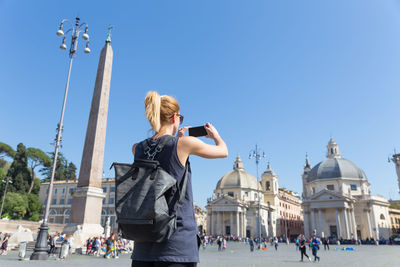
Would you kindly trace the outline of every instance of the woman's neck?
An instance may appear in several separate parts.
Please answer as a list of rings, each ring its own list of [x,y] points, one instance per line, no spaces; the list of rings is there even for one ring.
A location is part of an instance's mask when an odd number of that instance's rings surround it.
[[[165,135],[174,135],[173,130],[173,125],[169,126],[162,126],[159,131],[160,132],[158,132],[151,138],[155,139],[161,137]]]

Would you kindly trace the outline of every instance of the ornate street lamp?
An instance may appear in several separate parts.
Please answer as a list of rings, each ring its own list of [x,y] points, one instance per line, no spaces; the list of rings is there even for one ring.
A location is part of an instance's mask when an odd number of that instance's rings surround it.
[[[80,18],[76,17],[75,25],[69,20],[63,19],[56,34],[60,37],[63,37],[62,43],[59,48],[66,51],[67,47],[65,43],[67,34],[71,31],[71,44],[69,54],[70,59],[66,85],[60,121],[57,128],[56,142],[51,176],[46,204],[43,221],[40,227],[34,251],[29,259],[33,260],[48,260],[47,244],[49,227],[48,226],[48,218],[51,199],[52,198],[53,182],[56,168],[58,152],[60,145],[63,127],[63,121],[68,91],[73,58],[76,56],[79,34],[83,32],[82,39],[87,41],[84,51],[86,53],[90,53],[89,44],[88,25],[85,23],[80,24]],[[64,33],[63,29],[65,21],[70,24],[71,28]],[[85,26],[84,32],[80,29]]]
[[[257,175],[257,187],[258,193],[257,191],[258,201],[258,236],[259,240],[258,249],[261,249],[261,201],[259,184],[259,178],[258,167],[259,163],[262,158],[266,158],[266,156],[265,152],[259,149],[257,145],[255,146],[255,150],[251,150],[249,154],[249,159],[255,159],[257,170],[256,169]]]

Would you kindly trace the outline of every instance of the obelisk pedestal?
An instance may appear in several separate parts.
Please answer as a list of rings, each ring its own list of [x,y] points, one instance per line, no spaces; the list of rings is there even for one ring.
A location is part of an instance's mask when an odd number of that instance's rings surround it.
[[[69,224],[64,228],[64,232],[68,234],[73,234],[74,242],[73,247],[81,247],[89,237],[100,236],[105,231],[100,224],[102,207],[102,201],[105,196],[102,189],[102,176],[104,153],[106,130],[109,99],[109,94],[112,68],[113,52],[111,45],[110,32],[101,53],[98,68],[87,129],[77,188],[72,195],[71,211],[69,219]]]

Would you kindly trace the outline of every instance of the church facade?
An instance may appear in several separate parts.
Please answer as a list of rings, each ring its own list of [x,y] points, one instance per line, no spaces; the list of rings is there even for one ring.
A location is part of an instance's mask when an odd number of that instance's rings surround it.
[[[287,236],[291,236],[302,233],[303,229],[302,219],[301,200],[294,192],[286,189],[279,188],[278,183],[278,177],[272,170],[269,164],[267,168],[261,177],[261,182],[249,173],[245,172],[243,163],[239,155],[234,164],[233,171],[229,172],[223,176],[218,182],[212,198],[208,200],[206,208],[207,212],[207,234],[212,235],[230,235],[244,237],[258,237],[261,232],[261,237]]]
[[[370,185],[364,172],[352,162],[341,157],[337,143],[331,138],[327,146],[327,158],[312,168],[307,157],[302,177],[303,187],[303,202],[304,228],[305,234],[308,238],[313,234],[320,236],[327,236],[342,239],[370,239],[389,238],[390,234],[390,222],[388,209],[389,203],[384,197],[371,195],[370,189]]]

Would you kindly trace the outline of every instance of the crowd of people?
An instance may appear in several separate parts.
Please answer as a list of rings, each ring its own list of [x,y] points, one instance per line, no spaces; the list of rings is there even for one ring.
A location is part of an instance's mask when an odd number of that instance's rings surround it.
[[[257,249],[267,250],[268,243],[277,251],[280,243],[284,242],[288,245],[290,243],[289,239],[275,237],[267,238],[262,238],[244,237],[239,237],[228,235],[209,236],[205,235],[201,237],[201,244],[204,250],[208,245],[212,245],[216,243],[218,247],[218,251],[224,251],[227,247],[227,241],[232,242],[242,242],[247,245],[249,245],[250,250],[252,253],[257,245]],[[324,246],[324,250],[329,249],[329,239],[325,238],[320,239],[314,235],[310,239],[306,239],[304,235],[300,235],[292,242],[295,242],[296,250],[300,250],[300,261],[304,261],[304,256],[310,261],[312,261],[311,257],[306,253],[308,246],[311,250],[314,257],[314,261],[320,261],[320,257],[318,256],[318,252],[321,242]]]
[[[118,258],[118,254],[124,253],[128,253],[132,252],[133,248],[133,241],[131,241],[118,237],[113,233],[108,237],[102,235],[98,237],[89,238],[85,243],[86,251],[86,255],[101,256],[108,259],[111,258]],[[49,235],[48,242],[48,252],[50,256],[57,256],[58,253],[56,247],[61,247],[65,244],[68,245],[68,253],[70,253],[71,246],[73,242],[73,238],[71,235],[67,235],[63,233],[57,233],[53,235]]]

